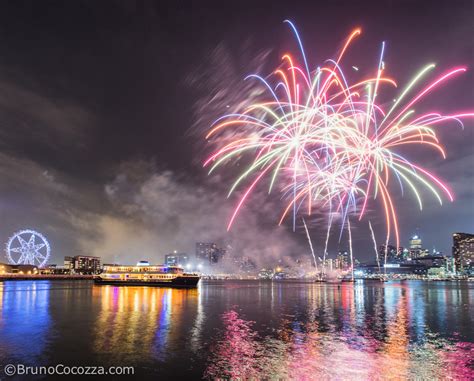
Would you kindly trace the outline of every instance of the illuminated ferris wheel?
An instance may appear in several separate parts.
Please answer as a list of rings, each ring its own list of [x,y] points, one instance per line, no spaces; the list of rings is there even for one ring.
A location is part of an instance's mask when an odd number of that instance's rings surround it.
[[[34,265],[40,267],[44,267],[50,255],[50,245],[44,236],[36,231],[27,229],[17,232],[12,236],[9,239],[6,246],[6,253],[9,263],[14,264],[23,264]]]

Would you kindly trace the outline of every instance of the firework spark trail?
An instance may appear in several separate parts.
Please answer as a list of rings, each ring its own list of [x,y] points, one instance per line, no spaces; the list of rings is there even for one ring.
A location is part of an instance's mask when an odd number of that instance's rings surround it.
[[[327,232],[326,236],[325,243],[323,258],[323,265],[322,274],[324,277],[326,270],[326,259],[328,252],[327,253],[329,239],[333,216],[331,212],[329,218],[329,219],[327,227]]]
[[[347,218],[347,226],[348,234],[349,240],[348,238],[349,244],[350,257],[351,265],[351,279],[354,280],[354,262],[352,246],[352,236],[351,229],[350,220],[351,219]]]
[[[307,237],[308,241],[311,251],[313,257],[316,270],[316,272],[318,271],[318,267],[316,258],[312,243],[308,229],[304,218],[302,218],[303,223]]]
[[[296,60],[289,54],[283,55],[282,65],[269,76],[250,75],[246,79],[258,81],[258,87],[267,89],[268,97],[250,105],[240,112],[222,116],[212,126],[205,139],[219,147],[205,162],[205,166],[210,166],[210,173],[227,163],[239,161],[245,157],[252,158],[231,186],[229,196],[249,181],[228,225],[229,229],[251,192],[268,178],[268,192],[279,191],[286,203],[280,220],[281,224],[288,215],[292,215],[294,230],[298,214],[304,213],[310,216],[316,211],[323,214],[337,213],[340,217],[340,238],[350,215],[357,215],[360,221],[372,200],[380,204],[385,218],[386,231],[385,240],[387,245],[393,233],[399,247],[399,233],[397,212],[390,182],[397,182],[403,195],[405,187],[412,193],[420,208],[423,208],[421,188],[427,189],[442,205],[442,192],[452,201],[454,196],[447,186],[432,173],[398,153],[399,148],[416,146],[430,148],[446,156],[434,129],[440,123],[452,121],[462,124],[461,119],[474,116],[473,112],[460,112],[445,116],[437,111],[419,115],[411,108],[445,81],[464,72],[465,68],[455,68],[435,79],[410,99],[410,94],[435,67],[432,63],[422,69],[402,91],[388,111],[376,101],[386,86],[397,86],[394,80],[385,75],[386,65],[383,60],[385,47],[383,43],[374,75],[350,84],[342,69],[342,60],[354,39],[362,33],[358,28],[348,38],[336,60],[329,60],[311,72],[301,39],[293,23],[286,21],[294,31],[304,62],[304,67],[300,68]],[[228,130],[235,131],[236,140],[224,139],[221,145],[219,137]]]
[[[371,232],[371,236],[373,241],[375,253],[376,259],[377,264],[379,272],[380,274],[380,261],[378,252],[377,247],[375,236],[371,223],[370,219],[369,221],[369,227]]]

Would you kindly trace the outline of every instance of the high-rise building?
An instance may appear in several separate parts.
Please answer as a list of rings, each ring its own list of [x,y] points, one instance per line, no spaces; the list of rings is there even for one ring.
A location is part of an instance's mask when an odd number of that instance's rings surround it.
[[[189,258],[188,254],[184,253],[179,253],[175,252],[165,255],[165,264],[168,266],[179,266],[184,268],[189,262]]]
[[[231,265],[233,269],[237,270],[241,272],[248,272],[253,271],[256,269],[256,265],[252,259],[250,257],[246,256],[239,256],[235,255],[233,256],[227,256],[227,260],[228,260],[227,264]]]
[[[336,269],[345,270],[347,270],[350,266],[350,259],[349,255],[347,251],[339,251],[335,262],[336,266],[335,265]]]
[[[196,242],[196,257],[197,261],[206,262],[211,264],[215,264],[221,261],[227,251],[223,248],[219,248],[215,243],[210,243]]]
[[[455,263],[455,268],[457,273],[471,273],[474,269],[474,234],[464,233],[453,233],[453,244],[452,253]]]
[[[90,256],[75,256],[73,257],[65,257],[64,262],[66,267],[72,270],[76,273],[83,274],[96,274],[100,272],[101,268],[101,262],[100,257]]]
[[[209,261],[212,252],[217,249],[217,246],[213,243],[196,242],[196,249],[195,253],[197,261],[198,260],[205,261]]]
[[[211,255],[210,262],[216,264],[220,262],[224,257],[226,253],[226,249],[217,247],[217,250],[213,251]]]
[[[325,271],[330,272],[338,268],[338,260],[336,259],[326,258],[325,262],[324,262],[320,264],[321,268],[324,266]],[[315,267],[314,260],[311,259],[310,261],[310,265],[313,267]]]
[[[411,237],[409,241],[409,245],[410,249],[421,249],[422,247],[422,242],[421,238],[417,235],[415,235]]]
[[[409,247],[410,257],[411,259],[415,259],[426,254],[424,250],[422,248],[422,242],[421,238],[417,235],[413,235],[409,240]]]

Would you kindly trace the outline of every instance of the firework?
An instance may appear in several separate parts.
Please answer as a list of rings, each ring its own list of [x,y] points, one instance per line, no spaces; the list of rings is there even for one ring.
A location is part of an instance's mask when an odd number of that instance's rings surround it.
[[[283,56],[281,65],[269,76],[250,75],[245,80],[255,80],[266,88],[268,97],[252,104],[240,112],[222,116],[213,125],[205,138],[219,145],[219,136],[230,129],[236,132],[237,138],[220,145],[207,159],[204,164],[211,173],[219,167],[238,161],[250,160],[230,187],[229,196],[240,187],[244,189],[228,224],[228,230],[254,189],[265,184],[269,192],[278,191],[286,204],[282,209],[280,224],[291,214],[294,228],[298,214],[312,215],[316,212],[329,215],[328,234],[335,214],[340,216],[341,226],[340,237],[350,214],[362,220],[370,202],[376,200],[382,207],[385,218],[387,243],[391,234],[395,235],[398,247],[399,238],[396,208],[391,182],[397,182],[403,194],[405,188],[409,189],[422,210],[422,188],[426,188],[441,204],[444,197],[453,200],[453,194],[445,183],[421,165],[400,154],[403,147],[425,146],[437,151],[444,159],[445,153],[433,128],[441,123],[455,120],[462,125],[461,119],[474,116],[470,111],[444,115],[436,111],[418,115],[412,107],[444,82],[464,72],[465,68],[454,68],[431,81],[421,90],[415,91],[435,68],[435,64],[429,64],[416,74],[389,107],[378,102],[379,96],[387,87],[397,87],[396,81],[385,74],[386,66],[384,59],[385,43],[383,43],[373,75],[350,84],[343,70],[343,59],[353,40],[362,33],[358,28],[350,34],[336,58],[328,60],[311,71],[299,34],[291,21],[286,21],[294,31],[301,53],[303,65],[298,65],[297,60],[288,53]]]
[[[375,255],[378,268],[380,274],[380,261],[378,252],[377,247],[377,245],[374,232],[372,226],[371,222],[369,220],[369,227],[371,234],[372,239],[374,247]]]
[[[354,261],[352,245],[352,236],[351,229],[350,220],[351,219],[347,218],[347,226],[348,234],[349,250],[350,256],[351,274],[351,278],[353,282],[354,280]]]
[[[318,267],[316,258],[312,243],[308,228],[304,219],[304,218],[302,219],[308,242],[310,247],[311,253],[312,254],[316,270],[317,271],[318,271]],[[324,267],[324,264],[323,265]]]

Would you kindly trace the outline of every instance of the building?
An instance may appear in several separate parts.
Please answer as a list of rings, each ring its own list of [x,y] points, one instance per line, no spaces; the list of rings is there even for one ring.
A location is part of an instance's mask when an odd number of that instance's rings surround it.
[[[239,256],[235,255],[233,256],[227,255],[226,260],[227,258],[227,260],[226,264],[230,266],[234,271],[237,271],[245,273],[254,272],[256,271],[256,265],[255,263],[250,257],[246,256]]]
[[[453,233],[453,242],[452,253],[455,263],[455,269],[458,274],[464,274],[469,275],[474,272],[474,234],[466,233]]]
[[[336,269],[338,268],[338,260],[336,259],[326,258],[325,262],[320,263],[321,269],[317,269],[322,271],[322,268],[323,266],[326,272],[331,272]],[[311,260],[311,267],[315,267],[314,260]]]
[[[226,249],[222,248],[217,248],[217,250],[213,251],[210,258],[210,262],[214,264],[216,264],[220,262],[224,257],[226,253]]]
[[[385,254],[387,254],[387,263],[399,263],[403,261],[404,259],[404,248],[402,247],[398,247],[391,245],[381,245],[379,248],[379,258],[381,263],[384,263],[385,259]]]
[[[225,255],[226,251],[224,248],[219,248],[215,243],[211,243],[197,242],[196,245],[196,258],[197,262],[204,263],[216,264],[220,262]]]
[[[423,250],[421,237],[417,235],[413,235],[409,240],[409,255],[410,259],[415,259],[421,256],[428,255],[429,255],[429,251],[427,250]]]
[[[433,268],[429,268],[427,272],[428,277],[433,278],[445,278],[448,274],[448,273],[445,267],[431,267]]]
[[[421,238],[417,235],[413,235],[409,240],[409,246],[410,250],[417,250],[417,249],[421,250],[422,248],[422,242]]]
[[[428,267],[422,264],[414,263],[398,263],[397,264],[389,263],[381,266],[380,272],[386,274],[409,275],[426,275],[428,271]],[[379,267],[375,264],[365,264],[357,267],[356,271],[364,275],[379,274]]]
[[[50,275],[69,275],[71,272],[71,268],[63,266],[59,266],[55,264],[51,264],[39,270],[40,275],[41,274]]]
[[[37,274],[39,270],[37,266],[33,265],[25,264],[14,264],[0,263],[0,275],[3,274]]]
[[[70,256],[65,256],[64,259],[64,267],[70,270],[73,270],[74,266],[74,258]]]
[[[261,279],[272,279],[274,275],[274,273],[272,269],[261,269],[258,274],[258,278]]]
[[[184,253],[177,253],[175,250],[173,253],[165,255],[165,262],[164,260],[165,265],[170,266],[179,266],[184,268],[185,267],[190,263],[188,254]]]
[[[101,262],[100,257],[90,256],[86,256],[80,255],[82,256],[66,257],[64,259],[64,267],[69,269],[73,272],[79,274],[98,274],[101,270]]]
[[[74,272],[82,274],[98,274],[101,270],[101,261],[99,257],[91,256],[74,256]]]
[[[346,270],[350,268],[350,257],[347,251],[339,251],[337,257],[335,261],[335,268],[339,270]]]
[[[200,261],[205,262],[209,262],[212,252],[217,249],[217,245],[213,243],[196,242],[196,248],[195,255],[197,260]]]
[[[432,255],[428,255],[424,256],[421,256],[417,258],[412,261],[414,263],[421,264],[427,267],[428,268],[441,268],[441,267],[445,268],[446,266],[447,260],[446,258],[442,256]]]
[[[406,261],[411,259],[410,254],[410,253],[409,249],[405,248],[404,247],[402,255],[403,261]]]
[[[451,274],[455,274],[456,273],[455,266],[455,259],[451,256],[449,257],[445,257],[446,259],[446,272]]]

